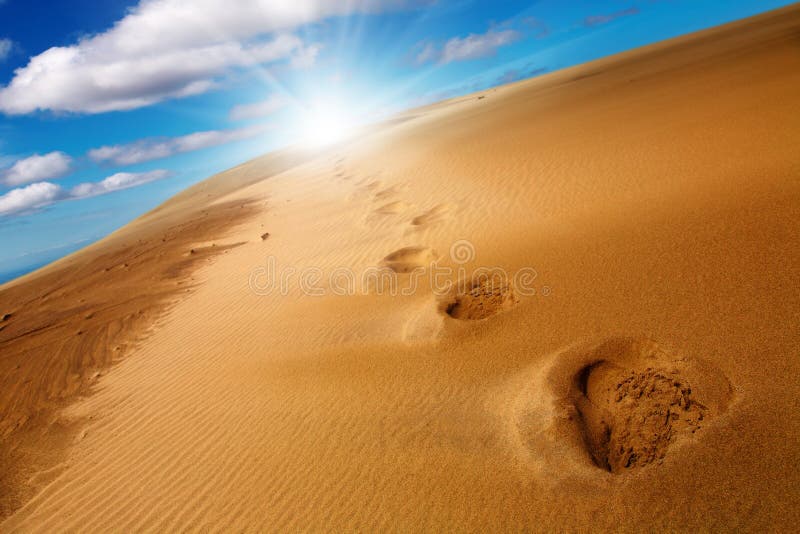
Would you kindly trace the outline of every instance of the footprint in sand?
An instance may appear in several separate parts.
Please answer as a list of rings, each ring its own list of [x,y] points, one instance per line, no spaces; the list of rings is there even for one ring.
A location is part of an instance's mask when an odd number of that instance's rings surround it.
[[[394,185],[376,192],[373,198],[377,201],[384,201],[390,198],[403,192],[408,187],[401,185]]]
[[[595,466],[617,475],[662,462],[670,448],[705,428],[713,418],[726,411],[732,398],[732,388],[728,380],[718,369],[703,361],[675,357],[652,341],[624,338],[610,340],[575,354],[577,361],[583,360],[584,364],[571,374],[566,402],[572,405],[578,416],[575,420],[576,430],[582,437],[583,445]]]
[[[390,254],[383,259],[383,265],[398,273],[409,273],[415,270],[429,267],[432,264],[438,259],[437,253],[429,247],[412,246],[400,249]]]
[[[488,318],[511,308],[518,304],[518,299],[512,287],[507,280],[491,277],[482,277],[472,281],[465,291],[461,292],[446,302],[445,312],[455,319],[466,320],[479,320]]]
[[[383,186],[383,182],[379,179],[375,179],[373,177],[362,180],[357,184],[358,188],[355,192],[355,196],[363,198],[369,198],[374,195],[376,191],[380,190]]]
[[[343,164],[337,164],[334,168],[334,175],[337,179],[345,181],[352,179],[353,175],[349,173]]]
[[[376,213],[384,215],[390,215],[399,214],[407,211],[410,206],[409,204],[403,201],[395,201],[384,205],[375,210]]]
[[[440,222],[448,218],[454,207],[452,204],[444,203],[436,206],[422,214],[414,218],[411,222],[412,225],[419,227],[426,226]]]

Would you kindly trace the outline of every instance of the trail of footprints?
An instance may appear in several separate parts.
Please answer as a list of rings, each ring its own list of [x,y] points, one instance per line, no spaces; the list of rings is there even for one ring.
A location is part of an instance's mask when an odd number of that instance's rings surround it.
[[[349,197],[350,201],[366,196],[370,199],[373,206],[367,219],[368,224],[373,217],[409,217],[408,224],[410,230],[420,230],[450,219],[456,206],[451,203],[443,203],[437,204],[425,210],[412,215],[407,215],[414,206],[410,203],[398,197],[407,189],[407,184],[395,184],[386,186],[375,174],[364,178],[356,184],[357,188]],[[341,156],[337,156],[334,162],[333,169],[334,177],[341,181],[350,181],[354,176],[346,171],[346,159]]]
[[[412,209],[413,205],[397,197],[403,193],[408,187],[404,184],[396,184],[385,187],[381,180],[370,177],[360,183],[362,191],[371,197],[374,208],[371,214],[381,216],[404,216]],[[447,220],[456,206],[450,203],[440,203],[425,211],[414,215],[409,221],[409,225],[414,229],[419,229]]]
[[[721,371],[707,362],[676,357],[652,341],[628,338],[614,338],[598,344],[573,350],[561,358],[552,369],[549,382],[555,391],[551,392],[566,416],[567,436],[554,446],[561,448],[565,442],[579,443],[585,458],[598,469],[616,475],[663,463],[670,448],[694,435],[727,410],[733,398],[733,388]],[[459,287],[440,302],[440,310],[453,319],[464,321],[484,321],[515,307],[519,301],[512,285],[505,279],[486,277],[474,279],[464,287]],[[440,258],[436,251],[424,246],[409,246],[394,251],[383,258],[382,264],[393,272],[403,274],[429,267]],[[404,189],[399,185],[384,187],[381,181],[372,179],[363,186],[377,205],[373,213],[384,216],[404,215],[413,206],[395,197]],[[455,208],[452,204],[443,202],[415,216],[409,221],[412,227],[422,228],[446,220]]]
[[[465,287],[461,287],[443,300],[442,307],[444,312],[451,317],[460,320],[483,320],[513,307],[519,302],[514,290],[507,280],[487,279],[477,279],[472,281]],[[404,184],[395,184],[387,186],[380,180],[372,176],[364,179],[359,183],[361,191],[371,196],[373,204],[377,205],[371,214],[382,216],[394,216],[403,215],[411,209],[412,205],[405,201],[397,198],[406,188]],[[393,252],[384,257],[381,264],[395,273],[406,274],[429,267],[439,259],[439,254],[429,247],[419,246],[407,246]],[[409,224],[412,228],[422,228],[439,223],[451,217],[456,205],[451,203],[440,203],[410,219]],[[335,169],[338,178],[343,173],[344,157],[336,160]]]
[[[486,319],[513,307],[519,302],[513,288],[507,281],[494,278],[481,278],[473,280],[465,287],[460,287],[443,301],[443,310],[448,316],[461,320],[479,320]],[[383,258],[382,264],[396,273],[408,273],[429,267],[439,258],[438,253],[430,248],[421,246],[408,246],[395,251]],[[367,182],[364,189],[373,193],[373,202],[383,203],[374,210],[375,214],[390,216],[405,214],[412,206],[403,200],[388,201],[403,191],[403,186],[397,185],[383,188],[383,183],[377,180]],[[440,203],[410,219],[411,227],[421,228],[436,224],[450,218],[455,207],[453,203]]]

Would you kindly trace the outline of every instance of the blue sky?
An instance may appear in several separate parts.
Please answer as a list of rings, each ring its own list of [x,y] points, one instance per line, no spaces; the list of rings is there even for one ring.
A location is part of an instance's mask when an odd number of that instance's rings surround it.
[[[793,3],[785,0],[545,0],[524,2],[512,0],[146,0],[70,0],[56,1],[0,0],[0,283],[97,240],[195,182],[248,159],[307,137],[308,133],[345,120],[366,121],[399,110],[555,70]]]

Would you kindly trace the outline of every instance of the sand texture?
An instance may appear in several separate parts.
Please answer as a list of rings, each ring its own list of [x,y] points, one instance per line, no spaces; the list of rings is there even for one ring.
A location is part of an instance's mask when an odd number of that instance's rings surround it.
[[[793,7],[548,75],[411,111],[322,152],[287,150],[257,159],[200,183],[95,245],[0,289],[0,531],[523,531],[792,531],[800,521],[800,23],[800,6]]]

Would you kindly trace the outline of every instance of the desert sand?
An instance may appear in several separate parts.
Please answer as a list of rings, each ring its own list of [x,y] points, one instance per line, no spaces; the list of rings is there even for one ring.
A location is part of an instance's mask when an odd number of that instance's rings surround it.
[[[522,82],[410,111],[325,150],[290,149],[264,156],[200,183],[95,245],[0,288],[0,531],[529,530],[793,530],[800,519],[800,290],[800,7],[793,7]],[[394,292],[376,282],[343,292],[340,281],[367,272],[385,273],[407,291]],[[499,282],[473,276],[478,267],[495,267],[509,274]],[[443,292],[422,270],[459,283]],[[269,273],[289,273],[285,287],[269,289]]]

